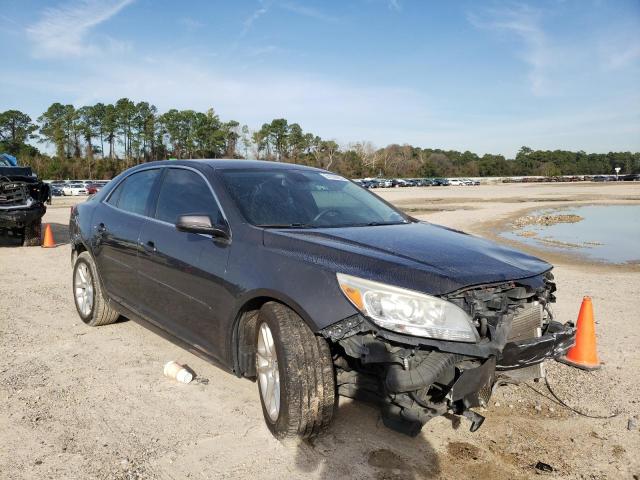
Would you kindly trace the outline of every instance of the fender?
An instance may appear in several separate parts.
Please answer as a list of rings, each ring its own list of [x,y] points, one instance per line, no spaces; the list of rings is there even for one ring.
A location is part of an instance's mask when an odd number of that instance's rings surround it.
[[[290,308],[303,319],[307,325],[314,333],[318,333],[319,329],[315,325],[310,316],[299,304],[286,294],[277,290],[265,289],[256,289],[245,292],[239,299],[234,308],[234,313],[233,317],[229,319],[232,323],[232,329],[228,341],[228,347],[231,354],[231,363],[233,372],[239,377],[243,375],[239,363],[239,327],[242,316],[247,310],[245,307],[254,301],[259,300],[259,306],[269,301],[276,301],[285,305]]]

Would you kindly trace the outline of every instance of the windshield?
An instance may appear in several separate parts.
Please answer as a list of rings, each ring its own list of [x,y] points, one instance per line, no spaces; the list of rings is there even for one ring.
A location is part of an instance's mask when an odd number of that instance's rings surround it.
[[[248,221],[254,225],[263,227],[302,228],[316,227],[320,228],[408,223],[408,218],[367,191],[338,175],[322,172],[294,170],[246,170],[240,171],[230,170],[221,172],[230,194]]]

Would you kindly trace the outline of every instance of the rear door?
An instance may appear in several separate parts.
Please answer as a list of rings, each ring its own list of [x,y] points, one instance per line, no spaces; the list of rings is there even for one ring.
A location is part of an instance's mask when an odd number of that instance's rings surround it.
[[[110,195],[99,207],[92,219],[94,238],[93,252],[104,287],[113,298],[127,305],[135,304],[139,292],[137,270],[140,231],[150,208],[153,189],[159,179],[160,168],[135,172],[122,181]]]
[[[221,319],[226,319],[231,296],[224,280],[230,244],[228,240],[217,240],[208,235],[180,232],[175,226],[178,216],[188,214],[209,215],[213,224],[221,225],[226,223],[213,191],[204,176],[195,170],[187,168],[166,168],[159,190],[154,218],[145,223],[140,234],[139,275],[142,294],[144,313],[165,329],[214,356],[219,357],[213,346]]]

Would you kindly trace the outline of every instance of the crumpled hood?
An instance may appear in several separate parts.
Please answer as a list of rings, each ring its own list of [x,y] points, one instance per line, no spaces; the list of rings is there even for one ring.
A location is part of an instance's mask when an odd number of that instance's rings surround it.
[[[276,249],[282,254],[296,257],[345,273],[400,286],[435,295],[440,295],[475,285],[522,279],[537,276],[553,267],[547,262],[514,249],[502,246],[488,240],[425,222],[407,224],[348,228],[265,230],[264,241],[265,247]]]

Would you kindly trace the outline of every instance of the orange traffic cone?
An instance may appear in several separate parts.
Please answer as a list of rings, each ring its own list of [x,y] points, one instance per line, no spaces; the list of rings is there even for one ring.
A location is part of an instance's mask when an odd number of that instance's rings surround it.
[[[50,224],[46,224],[43,242],[41,246],[44,248],[51,248],[56,246],[56,245]]]
[[[584,296],[577,321],[576,332],[576,344],[568,350],[565,356],[560,359],[563,363],[585,370],[594,370],[600,368],[600,361],[598,357],[596,346],[595,324],[593,310],[592,302],[590,297]]]

